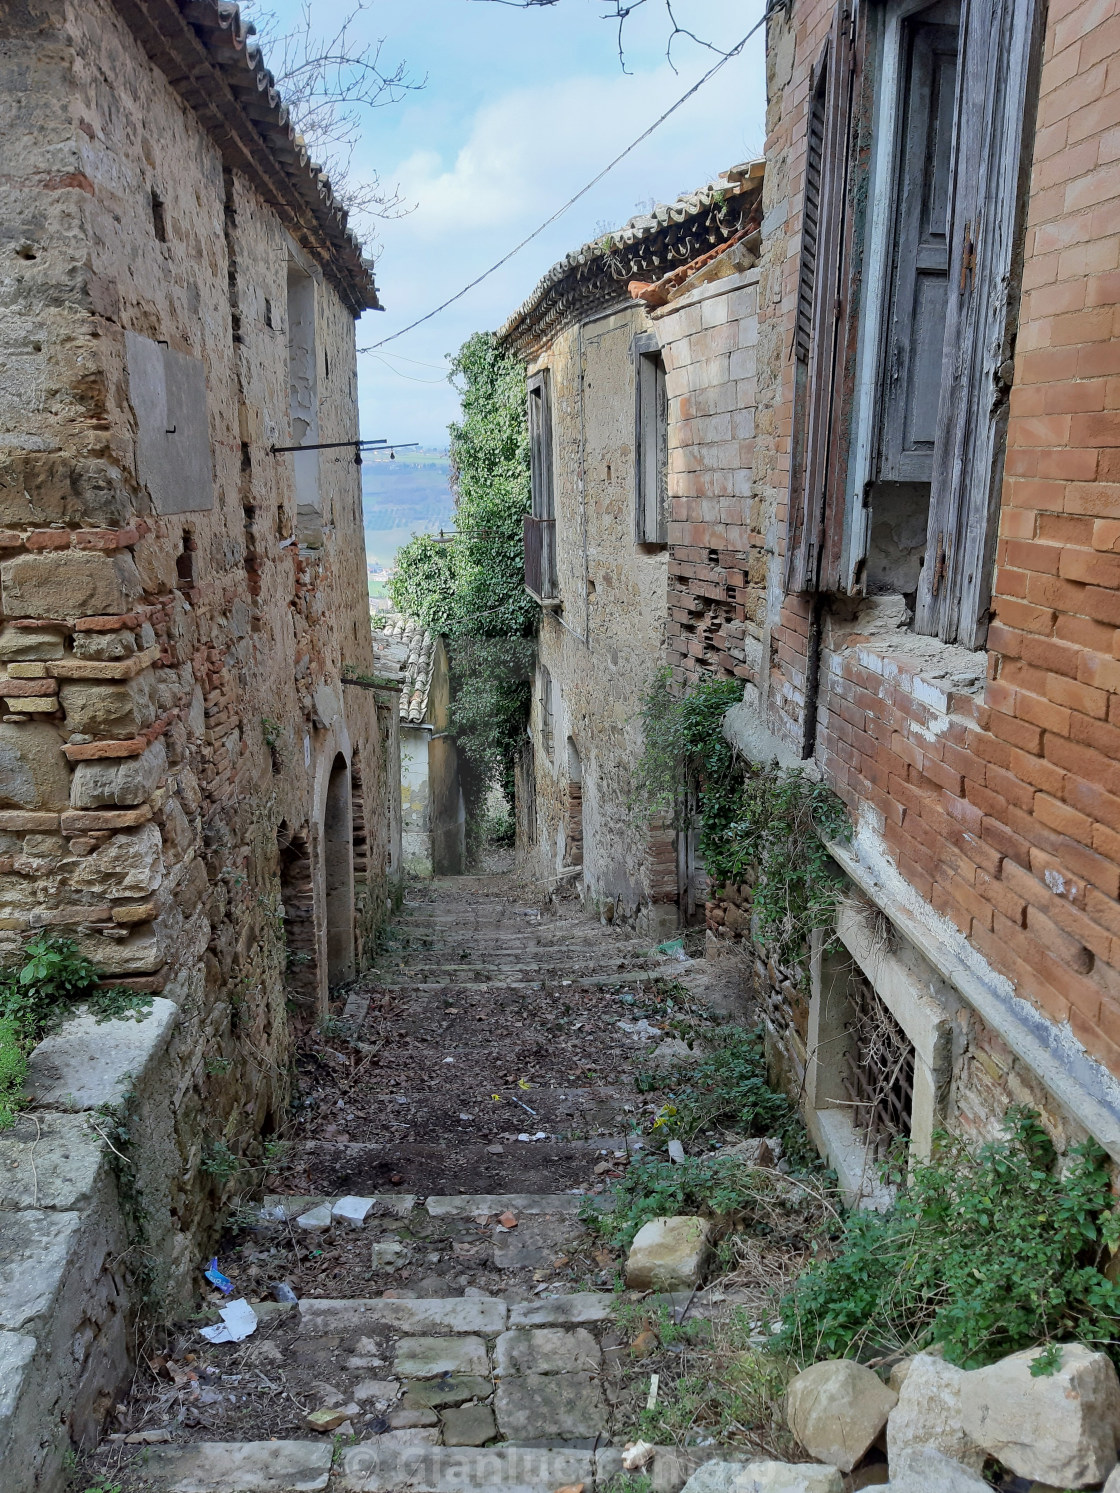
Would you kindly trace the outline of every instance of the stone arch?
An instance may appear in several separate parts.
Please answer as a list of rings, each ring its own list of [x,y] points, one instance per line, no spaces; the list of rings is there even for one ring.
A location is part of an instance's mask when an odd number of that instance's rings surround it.
[[[325,796],[322,836],[323,881],[326,945],[326,971],[328,988],[353,979],[355,970],[354,865],[350,768],[346,757],[339,750],[331,764]]]

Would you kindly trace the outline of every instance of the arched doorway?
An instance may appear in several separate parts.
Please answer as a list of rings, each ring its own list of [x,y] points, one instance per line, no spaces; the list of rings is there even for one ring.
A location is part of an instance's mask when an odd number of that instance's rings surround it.
[[[324,887],[325,898],[328,986],[334,986],[353,978],[355,970],[354,914],[354,882],[351,797],[349,766],[340,753],[332,765],[327,791],[323,835]]]

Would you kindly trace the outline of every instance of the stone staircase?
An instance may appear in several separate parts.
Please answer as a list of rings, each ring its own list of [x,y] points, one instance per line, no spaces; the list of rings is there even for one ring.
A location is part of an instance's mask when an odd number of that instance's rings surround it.
[[[519,903],[508,888],[463,879],[413,891],[376,970],[348,993],[330,1052],[314,1052],[303,1068],[304,1117],[299,1151],[306,1191],[268,1195],[223,1266],[259,1316],[257,1329],[241,1343],[210,1346],[188,1328],[143,1393],[138,1392],[75,1486],[88,1488],[92,1472],[123,1493],[334,1493],[458,1493],[462,1490],[602,1490],[621,1474],[622,1437],[636,1424],[650,1381],[613,1314],[619,1263],[579,1215],[612,1205],[609,1186],[636,1140],[635,1070],[649,1046],[632,1005],[650,1006],[652,981],[675,968],[638,938],[605,930],[569,905],[549,917]],[[664,1304],[704,1315],[731,1307],[725,1292]],[[294,1283],[298,1303],[270,1301],[270,1282]],[[683,1477],[671,1458],[662,1462],[659,1487],[679,1487]]]

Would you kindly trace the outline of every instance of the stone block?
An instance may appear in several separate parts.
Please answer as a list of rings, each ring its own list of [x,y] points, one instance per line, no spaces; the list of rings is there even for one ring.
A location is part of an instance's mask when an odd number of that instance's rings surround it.
[[[59,814],[45,812],[22,810],[0,810],[0,830],[16,834],[57,834],[59,827]]]
[[[75,767],[70,784],[70,806],[75,809],[90,810],[106,806],[129,806],[144,803],[167,773],[167,753],[162,740],[157,740],[139,756],[115,760],[81,762]]]
[[[84,1116],[40,1111],[36,1116],[20,1116],[12,1129],[0,1133],[0,1210],[16,1209],[75,1210],[87,1209],[106,1180],[104,1144],[92,1130]]]
[[[66,810],[61,814],[60,827],[63,835],[84,835],[96,831],[117,830],[136,827],[145,823],[152,818],[152,809],[145,804],[137,808],[120,810]]]
[[[464,1375],[448,1374],[435,1379],[411,1381],[406,1384],[403,1406],[409,1409],[432,1409],[460,1405],[468,1401],[488,1398],[494,1389],[491,1379],[476,1375]]]
[[[432,1197],[426,1201],[426,1209],[431,1217],[472,1217],[476,1214],[498,1215],[510,1211],[518,1215],[559,1213],[576,1216],[585,1198],[572,1194],[504,1194],[500,1195],[475,1195]]]
[[[100,1025],[83,1006],[57,1031],[46,1037],[30,1054],[25,1093],[34,1097],[38,1109],[95,1110],[103,1105],[118,1106],[154,1058],[162,1052],[178,1019],[178,1010],[172,1002],[157,996],[142,1020]]]
[[[509,1330],[497,1339],[495,1363],[497,1373],[504,1377],[530,1373],[595,1372],[599,1369],[601,1356],[598,1342],[585,1328],[566,1330],[559,1328]]]
[[[441,1415],[443,1445],[448,1446],[483,1446],[498,1434],[493,1411],[489,1405],[475,1405],[445,1410]]]
[[[277,1493],[320,1493],[327,1488],[335,1448],[330,1440],[309,1441],[199,1442],[153,1447],[144,1453],[143,1473],[146,1484],[160,1493]]]
[[[595,1438],[607,1429],[607,1413],[596,1376],[585,1373],[529,1374],[502,1381],[496,1391],[495,1402],[498,1424],[505,1440],[525,1440],[546,1438],[575,1439]]]
[[[70,772],[61,749],[61,738],[54,726],[30,722],[20,724],[0,723],[0,807],[42,811],[57,811],[69,804]]]
[[[443,1375],[462,1374],[486,1375],[489,1367],[486,1343],[478,1336],[461,1337],[403,1337],[397,1343],[394,1365],[395,1372],[403,1378],[416,1379],[436,1378]]]
[[[931,1448],[979,1473],[986,1455],[963,1429],[961,1393],[965,1372],[934,1355],[920,1354],[906,1361],[906,1370],[896,1388],[893,1373],[891,1386],[898,1395],[898,1402],[890,1413],[887,1424],[887,1449],[892,1478],[903,1470],[909,1453],[915,1448]]]
[[[298,1216],[295,1221],[297,1227],[307,1232],[326,1232],[332,1227],[332,1211],[329,1203],[324,1203]]]
[[[157,925],[147,925],[129,932],[125,938],[105,937],[93,932],[77,933],[76,940],[79,952],[99,966],[105,978],[136,976],[154,976],[163,968],[167,958],[167,950]]]
[[[333,1221],[357,1227],[363,1225],[367,1216],[374,1207],[374,1199],[369,1197],[348,1196],[339,1199],[331,1209]]]
[[[162,837],[155,824],[147,823],[134,830],[118,834],[90,854],[76,858],[66,866],[71,883],[75,888],[97,896],[143,897],[158,889],[163,879]]]
[[[637,1290],[660,1289],[664,1290],[689,1289],[699,1283],[710,1253],[709,1225],[706,1220],[697,1217],[653,1218],[639,1230],[632,1244],[626,1265],[626,1280],[629,1287]]]
[[[371,1247],[370,1260],[372,1270],[392,1270],[397,1268],[407,1260],[409,1253],[408,1247],[395,1238],[374,1242]]]
[[[0,1330],[18,1331],[48,1317],[53,1311],[81,1229],[81,1217],[77,1212],[26,1210],[0,1212]]]
[[[341,1493],[384,1493],[388,1490],[410,1489],[410,1493],[490,1493],[499,1488],[505,1493],[535,1493],[583,1484],[588,1490],[594,1486],[598,1457],[589,1451],[502,1447],[482,1449],[464,1448],[397,1449],[384,1443],[384,1437],[345,1449],[336,1475]]]
[[[0,661],[19,660],[44,660],[61,658],[64,652],[63,635],[61,630],[21,628],[6,624],[0,627]]]
[[[302,1299],[299,1309],[302,1330],[309,1333],[358,1332],[381,1326],[400,1334],[476,1334],[495,1337],[505,1329],[507,1313],[506,1302],[487,1298],[382,1298],[364,1299]]]
[[[1110,1358],[1078,1342],[1061,1347],[1061,1363],[1054,1373],[1034,1377],[1030,1369],[1040,1350],[1030,1349],[1012,1355],[993,1365],[966,1373],[961,1389],[963,1427],[972,1440],[1020,1476],[1069,1490],[1103,1482],[1116,1465],[1120,1431],[1120,1380]]]
[[[156,711],[148,677],[140,676],[129,681],[102,682],[68,681],[62,684],[59,697],[69,732],[117,739],[134,737],[155,721]]]
[[[525,1303],[511,1305],[509,1312],[509,1328],[527,1328],[554,1325],[572,1325],[603,1321],[610,1317],[613,1307],[613,1297],[603,1293],[584,1292],[552,1297],[544,1296]]]
[[[890,1488],[898,1493],[987,1493],[989,1486],[976,1471],[930,1447],[915,1446],[907,1452],[900,1469],[890,1464]]]
[[[787,1388],[786,1407],[788,1424],[795,1438],[814,1458],[849,1472],[861,1460],[882,1430],[898,1398],[871,1369],[847,1359],[818,1362],[794,1377]]]
[[[815,1464],[790,1464],[767,1460],[760,1460],[743,1463],[719,1459],[706,1462],[693,1473],[685,1484],[683,1493],[841,1493],[843,1480],[837,1468]]]
[[[62,552],[21,555],[0,563],[0,609],[9,617],[66,619],[126,612],[143,591],[140,577],[132,557],[123,553],[111,556],[95,552],[67,550]]]
[[[27,1373],[36,1352],[36,1340],[29,1335],[4,1331],[0,1331],[0,1444],[6,1443],[6,1424],[15,1415]]]

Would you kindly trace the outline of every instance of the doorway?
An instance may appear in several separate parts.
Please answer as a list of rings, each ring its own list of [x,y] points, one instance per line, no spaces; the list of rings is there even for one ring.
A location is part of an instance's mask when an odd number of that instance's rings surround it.
[[[350,771],[345,759],[340,753],[335,759],[328,782],[323,835],[323,845],[328,985],[332,987],[352,979],[355,972],[354,936],[354,881]]]

